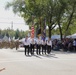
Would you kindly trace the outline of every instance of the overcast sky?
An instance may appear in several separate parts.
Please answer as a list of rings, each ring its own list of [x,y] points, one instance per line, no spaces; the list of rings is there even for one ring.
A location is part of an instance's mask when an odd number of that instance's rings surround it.
[[[0,29],[4,29],[11,28],[13,24],[13,29],[16,30],[17,29],[25,31],[29,29],[30,28],[26,25],[25,24],[24,20],[22,19],[24,18],[22,18],[17,15],[15,15],[11,9],[7,10],[5,10],[5,7],[6,3],[11,1],[13,0],[0,0]]]

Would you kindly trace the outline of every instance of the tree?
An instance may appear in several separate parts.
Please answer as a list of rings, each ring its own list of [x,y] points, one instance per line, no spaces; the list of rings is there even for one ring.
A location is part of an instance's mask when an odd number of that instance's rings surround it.
[[[52,0],[48,0],[48,2],[46,8],[46,15],[45,13],[47,22],[49,29],[49,39],[51,36],[51,32],[56,25],[56,18],[55,13],[56,15],[55,11],[56,5],[56,1]]]
[[[61,36],[61,41],[63,37],[62,28],[63,19],[65,15],[64,15],[66,7],[67,7],[67,1],[65,0],[58,0],[57,3],[56,8],[56,12],[55,10],[56,14],[56,20],[59,27],[60,34]]]
[[[71,0],[73,1],[68,1],[68,10],[65,12],[69,12],[66,14],[68,15],[67,18],[68,16],[67,23],[68,21],[65,31],[65,39],[67,34],[67,33],[71,24],[72,24],[75,22],[73,20],[76,14],[76,9],[75,11],[76,7],[76,0]],[[73,22],[73,23],[72,23],[72,22]]]
[[[37,28],[39,24],[39,27],[43,27],[44,25],[44,20],[45,18],[47,22],[46,22],[49,27],[49,37],[51,37],[51,30],[55,27],[51,27],[54,26],[55,21],[54,23],[55,19],[54,21],[54,16],[55,12],[54,14],[55,6],[55,1],[53,0],[28,0],[24,1],[24,0],[19,1],[21,0],[18,0],[14,1],[10,3],[8,2],[7,6],[5,7],[8,8],[11,6],[13,7],[14,14],[15,13],[20,13],[20,14],[29,25],[33,25],[31,24],[38,25],[36,26]]]
[[[19,30],[17,28],[15,35],[15,39],[18,39],[20,34]]]
[[[58,26],[61,37],[61,41],[62,39],[63,33],[66,37],[68,30],[71,28],[69,28],[72,23],[74,23],[75,19],[76,12],[75,8],[76,10],[76,0],[68,1],[70,0],[16,0],[10,3],[8,2],[6,6],[6,8],[8,8],[12,6],[13,8],[14,13],[16,13],[22,17],[23,17],[27,24],[31,27],[31,25],[34,25],[36,28],[37,30],[40,26],[41,30],[41,34],[42,33],[44,29],[45,23],[45,21],[47,26],[48,24],[49,30],[49,37],[51,37],[52,31],[53,29],[54,31],[54,27]]]

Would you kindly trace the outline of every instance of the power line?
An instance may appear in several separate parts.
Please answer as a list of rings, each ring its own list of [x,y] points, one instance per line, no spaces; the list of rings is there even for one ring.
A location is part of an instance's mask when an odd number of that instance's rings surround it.
[[[11,22],[0,22],[0,23],[5,24],[11,24]],[[26,24],[24,23],[17,23],[13,22],[13,24]]]
[[[9,17],[5,18],[6,17],[0,17],[0,19],[13,19],[20,20],[24,18],[13,18]]]

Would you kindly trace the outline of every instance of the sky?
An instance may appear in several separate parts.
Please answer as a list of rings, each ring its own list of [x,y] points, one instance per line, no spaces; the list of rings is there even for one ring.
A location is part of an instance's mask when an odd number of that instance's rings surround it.
[[[14,30],[19,29],[20,31],[23,30],[24,31],[29,30],[28,24],[27,26],[26,24],[23,19],[24,18],[22,18],[17,15],[13,13],[12,9],[6,10],[5,11],[5,6],[7,2],[11,2],[13,0],[0,0],[0,29],[2,29],[2,30],[10,28],[10,29],[13,28]]]

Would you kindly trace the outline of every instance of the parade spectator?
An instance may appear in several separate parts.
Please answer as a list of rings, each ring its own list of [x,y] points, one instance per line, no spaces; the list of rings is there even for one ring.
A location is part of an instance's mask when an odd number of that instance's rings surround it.
[[[73,44],[73,48],[75,52],[76,50],[76,39],[74,39]]]

